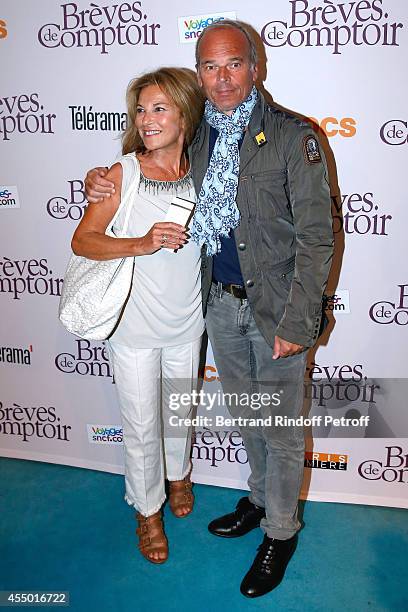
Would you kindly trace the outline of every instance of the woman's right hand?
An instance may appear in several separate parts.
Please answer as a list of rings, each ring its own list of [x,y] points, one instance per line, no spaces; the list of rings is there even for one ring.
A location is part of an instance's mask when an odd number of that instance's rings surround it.
[[[141,254],[152,254],[162,248],[166,248],[175,250],[183,246],[187,241],[186,229],[181,225],[171,222],[158,222],[153,225],[145,236],[140,239],[141,241],[140,247]]]
[[[108,169],[103,167],[97,167],[88,171],[84,181],[86,198],[88,202],[93,203],[101,202],[105,197],[108,198],[115,193],[114,183],[103,178],[108,174]]]

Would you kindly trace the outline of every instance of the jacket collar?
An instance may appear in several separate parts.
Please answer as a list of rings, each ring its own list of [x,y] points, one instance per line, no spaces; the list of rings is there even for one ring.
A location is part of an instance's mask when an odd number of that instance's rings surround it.
[[[265,103],[263,95],[258,90],[258,99],[253,111],[247,130],[246,130],[242,146],[240,152],[240,174],[249,163],[258,153],[261,147],[256,143],[256,136],[263,132],[264,119]]]

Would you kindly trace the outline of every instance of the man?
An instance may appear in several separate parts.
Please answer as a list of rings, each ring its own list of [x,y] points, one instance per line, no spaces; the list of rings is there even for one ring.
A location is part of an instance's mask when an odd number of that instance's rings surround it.
[[[202,289],[207,328],[224,392],[268,390],[279,394],[279,404],[262,407],[261,416],[297,418],[302,410],[303,386],[307,348],[314,344],[319,334],[322,311],[322,297],[329,270],[333,246],[327,168],[315,136],[309,125],[267,104],[254,85],[257,78],[257,55],[254,43],[243,23],[225,20],[209,26],[198,40],[196,50],[197,76],[207,98],[205,117],[191,146],[192,171],[198,198],[191,237],[203,246]],[[304,441],[302,428],[294,426],[259,425],[252,427],[244,423],[240,429],[247,452],[251,473],[249,478],[250,496],[242,498],[233,512],[212,521],[209,525],[210,532],[221,537],[238,537],[261,525],[264,537],[254,561],[241,584],[241,592],[248,597],[261,596],[278,586],[296,546],[298,529],[297,505],[303,475]],[[248,408],[237,403],[228,407],[234,417],[249,417]],[[87,178],[88,190],[94,183]],[[90,195],[101,195],[91,190]]]

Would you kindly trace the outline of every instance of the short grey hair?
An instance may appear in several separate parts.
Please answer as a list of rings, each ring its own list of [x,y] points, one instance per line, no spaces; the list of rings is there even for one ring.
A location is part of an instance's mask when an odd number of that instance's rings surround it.
[[[206,33],[209,31],[217,29],[231,28],[243,33],[247,40],[249,45],[251,67],[255,67],[258,62],[258,55],[256,46],[252,35],[245,24],[243,22],[232,20],[221,20],[207,26],[203,31],[197,41],[195,49],[196,68],[198,68],[200,63],[200,48],[201,42]]]

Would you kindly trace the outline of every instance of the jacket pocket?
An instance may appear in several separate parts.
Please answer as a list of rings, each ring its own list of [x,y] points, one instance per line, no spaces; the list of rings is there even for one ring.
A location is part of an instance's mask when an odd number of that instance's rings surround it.
[[[278,216],[282,216],[287,218],[291,216],[290,207],[287,195],[287,174],[286,169],[281,169],[277,170],[271,170],[253,174],[251,176],[251,180],[248,186],[249,190],[253,189],[253,195],[256,206],[256,215],[259,220],[266,221],[272,217]]]
[[[264,299],[266,304],[268,304],[277,323],[283,315],[287,303],[295,268],[295,258],[294,256],[274,264],[265,264],[262,268],[262,273],[264,292]]]
[[[281,279],[283,281],[287,282],[288,278],[290,281],[292,280],[295,267],[295,254],[289,258],[278,263],[266,263],[264,267],[266,273],[272,277]]]

